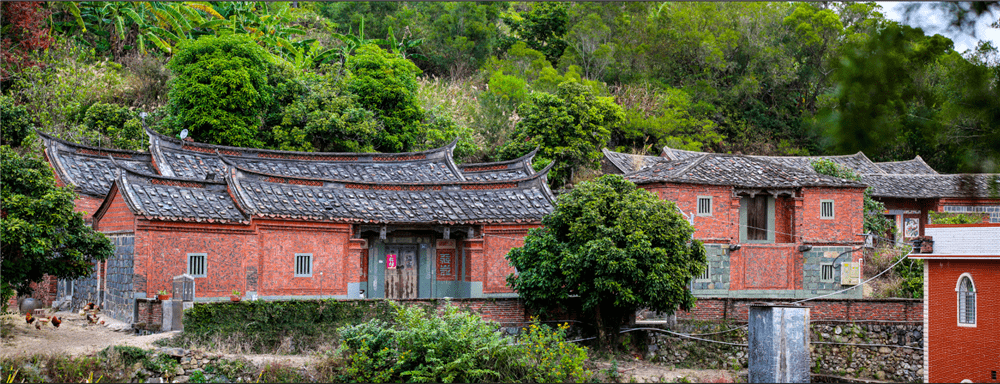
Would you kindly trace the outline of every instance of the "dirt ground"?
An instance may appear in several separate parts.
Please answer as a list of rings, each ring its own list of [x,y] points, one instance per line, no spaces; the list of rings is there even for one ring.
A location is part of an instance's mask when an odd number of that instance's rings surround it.
[[[157,349],[153,341],[174,336],[177,332],[167,332],[142,336],[136,336],[122,323],[106,318],[104,325],[88,324],[87,320],[76,313],[60,312],[56,314],[62,321],[59,329],[47,324],[39,330],[32,325],[27,325],[22,317],[12,317],[4,320],[14,322],[13,338],[4,339],[0,345],[0,357],[19,355],[62,353],[73,355],[84,355],[94,353],[112,345],[125,345],[148,349]],[[673,369],[639,360],[631,359],[616,362],[621,382],[690,382],[729,383],[736,381],[734,375],[731,371],[712,370]],[[313,364],[317,357],[310,355],[282,355],[256,354],[254,355],[224,355],[229,358],[243,357],[258,365],[274,363],[301,368]],[[606,374],[611,367],[610,362],[599,361],[595,364],[597,369]]]

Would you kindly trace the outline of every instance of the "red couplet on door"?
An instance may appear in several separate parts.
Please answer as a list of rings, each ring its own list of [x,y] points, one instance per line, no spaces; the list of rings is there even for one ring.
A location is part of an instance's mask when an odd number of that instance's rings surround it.
[[[396,269],[397,267],[397,255],[395,254],[387,254],[386,257],[386,268],[389,269]]]

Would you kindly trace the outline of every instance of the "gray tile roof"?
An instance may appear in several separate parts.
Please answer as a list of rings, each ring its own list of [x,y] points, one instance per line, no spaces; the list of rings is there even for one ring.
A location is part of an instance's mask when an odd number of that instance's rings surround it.
[[[164,175],[184,178],[203,179],[210,172],[218,177],[226,171],[220,156],[224,156],[230,161],[250,170],[293,177],[320,178],[324,179],[375,182],[431,182],[464,181],[463,173],[454,165],[451,155],[457,140],[444,147],[428,151],[403,153],[320,153],[277,151],[221,146],[177,140],[148,130],[153,156],[163,162],[162,170]]]
[[[672,159],[670,158],[651,156],[627,154],[618,152],[611,151],[605,148],[601,148],[606,159],[619,170],[625,174],[637,171],[651,166],[658,163],[671,160],[677,160],[677,158]],[[687,156],[684,158],[696,157],[698,156]]]
[[[959,174],[937,175],[866,174],[862,176],[862,181],[873,188],[873,195],[881,197],[916,198],[940,198],[944,197],[963,198],[1000,198],[997,193],[1000,188],[998,181],[1000,174]]]
[[[435,223],[446,224],[502,222],[539,222],[542,217],[553,210],[553,197],[546,185],[546,175],[551,166],[540,172],[527,178],[495,182],[407,183],[382,183],[352,182],[284,177],[260,173],[234,166],[227,177],[243,206],[256,217],[404,224],[409,223]]]
[[[944,227],[928,226],[925,230],[925,235],[933,237],[933,253],[925,254],[914,254],[913,256],[923,257],[934,256],[1000,256],[1000,226],[978,226],[956,227]]]
[[[873,162],[866,157],[862,152],[851,155],[823,156],[772,156],[746,155],[746,156],[755,158],[766,159],[789,167],[812,172],[811,162],[820,159],[826,159],[851,169],[859,173],[886,173]],[[707,152],[701,152],[681,150],[664,147],[663,152],[663,157],[673,160],[698,156]]]
[[[638,184],[657,182],[673,182],[718,185],[728,185],[747,188],[792,188],[808,186],[851,187],[865,187],[857,182],[828,176],[783,165],[764,158],[739,155],[705,154],[698,157],[686,157],[679,160],[659,163],[640,171],[627,174],[626,178]]]
[[[458,165],[459,169],[467,181],[495,181],[521,179],[529,177],[535,173],[531,163],[532,158],[537,154],[538,147],[526,155],[516,159],[506,161],[486,163],[474,163]]]
[[[918,155],[912,160],[888,162],[881,162],[875,163],[884,173],[889,174],[937,174],[939,173],[932,168]]]
[[[141,152],[92,147],[62,140],[38,131],[43,140],[46,155],[62,181],[76,187],[79,193],[92,196],[103,197],[108,191],[115,179],[118,166],[114,165],[108,156],[114,157],[121,166],[137,172],[149,174],[157,174],[152,164],[150,154]]]
[[[120,193],[124,198],[131,211],[137,216],[169,221],[248,222],[250,218],[243,213],[227,191],[227,184],[223,181],[190,180],[141,174],[129,171],[123,171],[116,181]],[[111,200],[105,200],[105,205]]]

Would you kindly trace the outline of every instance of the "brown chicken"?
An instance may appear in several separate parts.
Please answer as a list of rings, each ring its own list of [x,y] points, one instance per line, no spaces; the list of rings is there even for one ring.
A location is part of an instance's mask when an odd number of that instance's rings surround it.
[[[56,328],[60,328],[59,327],[62,321],[57,317],[53,315],[50,320],[52,325]]]
[[[25,314],[25,319],[27,324],[30,324],[35,321],[35,319],[31,314],[30,312]]]

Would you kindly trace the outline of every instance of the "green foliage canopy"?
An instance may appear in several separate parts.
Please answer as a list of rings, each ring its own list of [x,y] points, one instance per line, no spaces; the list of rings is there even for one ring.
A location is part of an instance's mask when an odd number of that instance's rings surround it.
[[[413,63],[400,55],[388,52],[372,44],[358,48],[355,55],[347,59],[347,68],[354,74],[347,82],[347,89],[358,97],[358,101],[361,106],[373,112],[382,126],[375,138],[375,150],[388,152],[402,152],[410,150],[418,138],[424,113],[416,98],[417,83],[416,76],[421,72]]]
[[[501,158],[512,159],[521,156],[536,147],[540,147],[540,158],[558,162],[551,171],[549,181],[556,187],[573,181],[574,172],[582,168],[596,169],[602,156],[601,149],[608,141],[612,132],[618,129],[625,117],[623,110],[609,97],[596,96],[591,89],[576,81],[567,81],[560,84],[556,94],[540,92],[533,93],[523,112],[525,116],[512,134],[511,141],[501,152]]]
[[[31,155],[21,156],[7,145],[0,147],[1,164],[0,171],[2,198],[2,214],[0,218],[0,241],[2,249],[2,281],[0,289],[4,303],[15,291],[22,293],[31,293],[30,282],[40,282],[44,274],[48,274],[63,279],[74,279],[89,275],[93,270],[93,262],[107,259],[114,253],[113,245],[102,233],[96,232],[84,223],[82,212],[73,212],[75,195],[69,187],[57,187],[51,168],[41,158]]]
[[[167,67],[176,75],[169,93],[172,131],[177,132],[187,128],[194,141],[234,146],[259,147],[264,144],[257,139],[260,123],[271,101],[271,87],[268,83],[269,66],[266,59],[267,52],[246,36],[231,35],[222,37],[204,36],[196,40],[182,42]]]
[[[605,175],[591,182],[583,182],[571,191],[558,197],[556,209],[542,220],[543,228],[530,230],[523,247],[512,249],[507,258],[517,272],[507,278],[508,285],[517,291],[528,307],[545,312],[556,309],[572,295],[579,295],[583,312],[594,314],[602,344],[611,346],[618,336],[617,328],[639,307],[672,314],[679,307],[686,310],[692,308],[695,299],[688,288],[692,277],[703,271],[707,255],[701,242],[692,238],[695,229],[680,215],[674,203],[660,199],[618,175]]]

